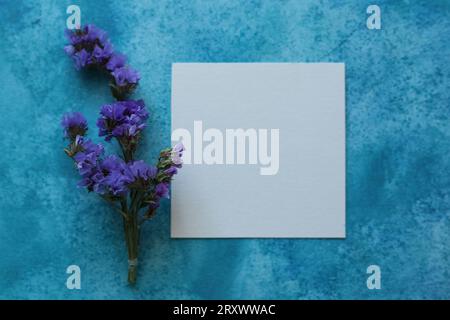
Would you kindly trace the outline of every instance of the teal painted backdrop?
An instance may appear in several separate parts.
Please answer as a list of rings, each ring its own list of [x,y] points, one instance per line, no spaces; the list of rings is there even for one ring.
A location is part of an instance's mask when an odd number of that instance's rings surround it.
[[[285,299],[340,298],[450,298],[450,157],[449,99],[450,95],[450,2],[445,1],[171,1],[8,1],[0,0],[0,121],[2,130],[0,137],[0,298],[106,299],[111,298],[280,298]],[[64,111],[79,110],[88,116],[92,136],[96,136],[95,121],[100,105],[112,100],[104,77],[75,70],[63,51],[66,8],[70,3],[81,6],[83,23],[93,23],[108,31],[116,48],[129,56],[130,63],[142,74],[141,86],[134,96],[146,99],[152,114],[140,156],[149,161],[155,160],[158,150],[170,143],[170,122],[171,62],[345,62],[347,74],[347,236],[345,240],[258,239],[236,240],[171,240],[169,234],[169,204],[165,203],[156,219],[144,227],[139,282],[135,288],[128,287],[126,281],[126,256],[121,218],[94,195],[75,187],[78,177],[71,162],[62,151],[64,144],[59,123]],[[372,292],[366,288],[366,267],[371,264],[380,265],[382,272],[382,290]],[[66,266],[78,264],[82,271],[82,289],[70,291],[66,287]],[[382,30],[366,29],[366,7],[375,3],[382,9]]]

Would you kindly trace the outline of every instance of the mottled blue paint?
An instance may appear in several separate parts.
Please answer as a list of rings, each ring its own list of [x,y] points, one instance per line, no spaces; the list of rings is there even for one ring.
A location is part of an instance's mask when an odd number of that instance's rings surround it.
[[[338,298],[450,298],[450,156],[449,100],[450,96],[450,5],[449,1],[221,1],[76,1],[82,11],[82,21],[94,23],[108,31],[116,48],[126,53],[131,63],[142,75],[141,86],[134,96],[146,99],[153,113],[141,153],[146,160],[155,159],[158,149],[169,144],[171,62],[294,62],[341,61],[347,64],[347,238],[343,240],[260,239],[244,240],[171,240],[169,234],[169,207],[166,203],[157,217],[144,227],[139,282],[135,289],[126,285],[126,254],[120,217],[95,196],[75,187],[78,178],[69,159],[64,154],[59,121],[62,113],[71,110],[83,111],[93,127],[100,105],[111,100],[105,79],[95,74],[78,73],[63,52],[66,8],[72,1],[2,1],[0,5],[0,108],[1,131],[0,142],[0,298],[104,299],[109,298],[284,298],[289,299]],[[366,287],[366,267],[371,264],[381,265],[382,273],[382,291],[369,291]],[[82,270],[82,290],[67,291],[65,269],[70,264],[78,264]],[[375,3],[381,6],[382,12],[382,31],[366,29],[366,6]]]

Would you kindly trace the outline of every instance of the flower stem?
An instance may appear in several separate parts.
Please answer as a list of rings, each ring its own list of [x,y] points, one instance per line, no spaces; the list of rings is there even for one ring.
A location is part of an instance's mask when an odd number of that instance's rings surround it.
[[[125,236],[127,245],[128,253],[128,282],[132,285],[136,284],[137,275],[138,253],[139,241],[139,237],[140,229],[138,223],[138,214],[140,206],[140,196],[138,191],[131,191],[131,200],[130,207],[127,214],[128,218],[123,220],[124,222]]]
[[[130,212],[128,220],[124,219],[124,223],[125,235],[128,253],[128,282],[132,285],[136,284],[137,274],[138,248],[139,231],[137,224],[137,216],[136,212]]]

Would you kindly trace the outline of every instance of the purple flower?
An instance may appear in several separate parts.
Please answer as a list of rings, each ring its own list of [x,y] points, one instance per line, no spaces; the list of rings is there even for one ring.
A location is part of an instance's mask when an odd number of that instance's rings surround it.
[[[126,165],[124,161],[120,158],[116,156],[112,155],[107,157],[102,161],[101,166],[102,170],[107,173],[111,173],[111,172],[123,169]]]
[[[104,150],[103,146],[99,144],[94,144],[90,139],[85,139],[81,136],[77,136],[75,141],[76,147],[80,149],[73,157],[77,168],[82,178],[78,185],[87,187],[91,192],[96,181],[94,177],[98,177],[100,170],[98,165],[99,157],[103,154]]]
[[[77,111],[72,113],[68,113],[64,114],[62,119],[61,124],[64,130],[64,137],[68,138],[72,141],[76,139],[77,136],[84,136],[84,135],[88,129],[87,122],[83,115]]]
[[[140,191],[134,199],[141,203],[133,204],[132,210],[138,210],[148,206],[147,218],[154,213],[162,198],[169,198],[171,180],[181,166],[184,147],[181,143],[161,151],[157,167],[146,164],[143,160],[133,160],[133,156],[142,131],[145,127],[149,115],[142,100],[125,100],[135,89],[140,79],[139,73],[126,64],[126,56],[114,51],[106,33],[93,25],[87,25],[80,29],[66,32],[69,43],[64,47],[64,51],[73,59],[76,68],[79,69],[93,65],[108,71],[112,78],[110,85],[113,96],[119,101],[101,107],[100,116],[96,123],[99,129],[99,136],[104,136],[107,142],[114,137],[119,141],[125,161],[117,156],[110,156],[103,158],[104,149],[102,145],[94,143],[84,137],[87,130],[87,122],[80,113],[65,114],[62,123],[65,137],[70,138],[71,142],[68,147],[64,149],[67,155],[73,159],[81,177],[79,185],[102,195],[108,200],[116,201],[129,196],[130,189]]]
[[[162,183],[158,183],[155,187],[151,196],[148,200],[147,198],[148,207],[151,211],[159,207],[160,205],[161,198],[169,198],[169,183],[163,182]]]
[[[182,154],[185,149],[182,143],[178,143],[172,148],[168,148],[161,151],[159,161],[157,165],[158,171],[157,179],[161,182],[168,183],[172,180],[174,175],[178,173],[178,169],[182,167]]]
[[[93,25],[87,25],[84,27],[74,31],[66,30],[66,36],[70,44],[64,47],[65,52],[74,59],[75,66],[78,70],[87,66],[95,64],[101,66],[108,62],[113,53],[113,48],[107,37],[106,32]]]
[[[107,38],[107,33],[103,30],[91,24],[87,24],[83,29],[83,33],[82,37],[84,41],[89,42],[94,42],[98,41],[100,45],[104,46],[109,41]]]
[[[149,115],[142,100],[126,100],[135,89],[140,79],[138,72],[126,65],[126,56],[114,51],[106,33],[93,25],[88,25],[74,31],[66,30],[66,36],[70,42],[63,49],[74,62],[76,69],[93,66],[109,73],[110,77],[109,84],[113,97],[119,101],[101,106],[100,116],[97,121],[100,136],[104,136],[107,141],[116,138],[123,155],[123,159],[113,155],[104,157],[104,147],[100,144],[96,144],[84,137],[88,128],[86,119],[79,113],[65,114],[62,121],[65,136],[71,139],[64,151],[74,162],[81,177],[78,185],[86,187],[89,192],[96,192],[105,200],[112,203],[124,216],[125,230],[130,259],[128,279],[131,284],[135,283],[137,254],[134,250],[138,243],[136,221],[140,223],[153,217],[163,198],[169,198],[171,180],[182,165],[183,144],[161,150],[156,167],[149,165],[142,160],[134,160],[136,148]]]
[[[106,45],[109,41],[107,38],[107,33],[103,30],[91,24],[89,24],[80,29],[72,30],[66,29],[65,32],[66,38],[69,40],[70,44],[76,47],[82,45],[86,46],[89,44],[97,43],[102,46]]]
[[[149,165],[144,162],[144,161],[140,160],[139,161],[135,161],[129,164],[128,165],[130,172],[132,176],[133,180],[141,179],[146,181],[150,179],[154,179],[156,176],[157,172],[157,168]]]
[[[76,141],[79,145],[80,144],[84,153],[95,154],[96,158],[103,154],[104,150],[103,146],[101,144],[97,144],[93,143],[90,139],[86,139],[86,140],[82,137],[77,137]]]
[[[173,176],[173,175],[177,174],[177,167],[173,166],[170,167],[164,171],[165,174],[169,176]]]
[[[97,120],[97,125],[99,129],[99,136],[106,136],[105,140],[108,141],[113,137],[120,138],[132,138],[137,136],[145,127],[145,122],[149,115],[142,100],[134,101],[136,100],[128,100],[126,101],[120,101],[110,104],[102,106],[100,111],[101,117]]]
[[[67,45],[64,47],[64,51],[65,51],[67,55],[72,56],[75,52],[75,47],[72,45]]]
[[[119,196],[124,195],[128,192],[128,184],[131,182],[126,179],[128,179],[122,172],[118,171],[113,171],[103,179],[102,179],[99,190],[102,190],[101,187],[105,188],[110,193],[115,196]]]
[[[89,185],[94,192],[101,194],[108,194],[114,196],[123,196],[128,190],[128,186],[132,181],[129,176],[128,168],[123,160],[115,156],[109,156],[98,162],[97,166],[85,177],[85,181],[89,181]]]
[[[106,63],[106,67],[109,71],[113,71],[118,68],[124,67],[126,61],[126,57],[123,55],[119,53],[113,53],[110,58],[107,64]]]
[[[181,167],[182,163],[182,154],[185,149],[182,143],[180,143],[182,142],[178,143],[172,148],[171,157],[172,163],[176,166]]]
[[[169,198],[169,184],[164,182],[156,185],[155,189],[155,193],[157,197],[162,198]]]
[[[99,144],[95,144],[89,139],[84,140],[84,138],[78,136],[76,140],[77,144],[79,145],[81,150],[74,155],[74,160],[80,173],[82,176],[88,171],[90,167],[95,166],[99,157],[103,154],[104,150],[103,146]]]
[[[129,170],[125,162],[121,159],[113,155],[105,158],[99,165],[100,171],[102,175],[97,177],[98,181],[96,181],[94,188],[95,192],[102,194],[108,193],[114,196],[120,196],[125,194],[128,190],[128,185],[133,181],[130,177]]]
[[[128,84],[137,84],[137,83],[140,79],[138,72],[131,68],[126,66],[124,67],[116,68],[111,74],[113,75],[115,82],[116,86],[125,86]]]
[[[82,35],[81,37],[82,33],[81,30],[77,30],[73,31],[73,30],[66,29],[65,31],[65,35],[68,40],[70,43],[70,45],[75,46],[79,45],[83,40]]]
[[[82,28],[75,30],[66,30],[66,34],[69,44],[64,47],[64,51],[73,59],[75,66],[77,70],[94,65],[110,72],[112,79],[110,86],[113,96],[119,100],[123,100],[133,92],[137,85],[140,77],[137,71],[126,65],[126,57],[119,53],[113,51],[113,47],[108,38],[106,32],[93,25],[87,25]]]
[[[90,54],[84,49],[82,49],[73,55],[73,59],[75,63],[75,67],[78,71],[79,70],[88,65],[92,63],[92,58]]]
[[[95,45],[92,55],[98,63],[102,63],[109,60],[113,52],[112,44],[108,43],[103,47],[99,46],[100,45]]]

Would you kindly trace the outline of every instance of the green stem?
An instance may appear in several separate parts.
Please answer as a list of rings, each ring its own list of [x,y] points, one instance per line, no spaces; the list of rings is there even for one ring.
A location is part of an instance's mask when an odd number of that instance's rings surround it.
[[[127,220],[124,216],[123,222],[128,255],[128,282],[132,285],[136,284],[137,276],[138,250],[139,242],[139,236],[138,215],[140,202],[139,197],[139,191],[130,191],[130,205],[128,209],[126,198],[123,199],[121,203],[122,207],[122,211],[126,213]],[[118,142],[122,151],[125,161],[128,162],[133,160],[133,155],[131,150],[127,150],[119,139]]]
[[[136,215],[134,212],[130,212],[130,220],[124,220],[125,238],[126,238],[128,253],[128,264],[129,262],[128,271],[128,282],[132,285],[136,283],[137,273],[138,246],[138,230],[136,220]]]
[[[129,265],[128,270],[128,282],[132,285],[136,283],[137,273],[138,244],[137,243],[137,223],[136,225],[137,215],[133,208],[133,203],[128,211],[126,198],[121,201],[122,211],[126,212],[127,219],[124,217],[123,219],[125,238],[127,248]]]
[[[129,219],[124,221],[125,230],[127,242],[129,266],[128,269],[128,282],[132,285],[136,283],[137,275],[138,248],[139,246],[139,235],[138,216],[140,201],[140,193],[137,191],[131,191],[131,201],[129,210],[128,215]]]
[[[119,145],[123,155],[125,162],[127,162],[127,163],[133,160],[133,153],[132,151],[127,149],[121,141],[122,140],[117,139]]]

